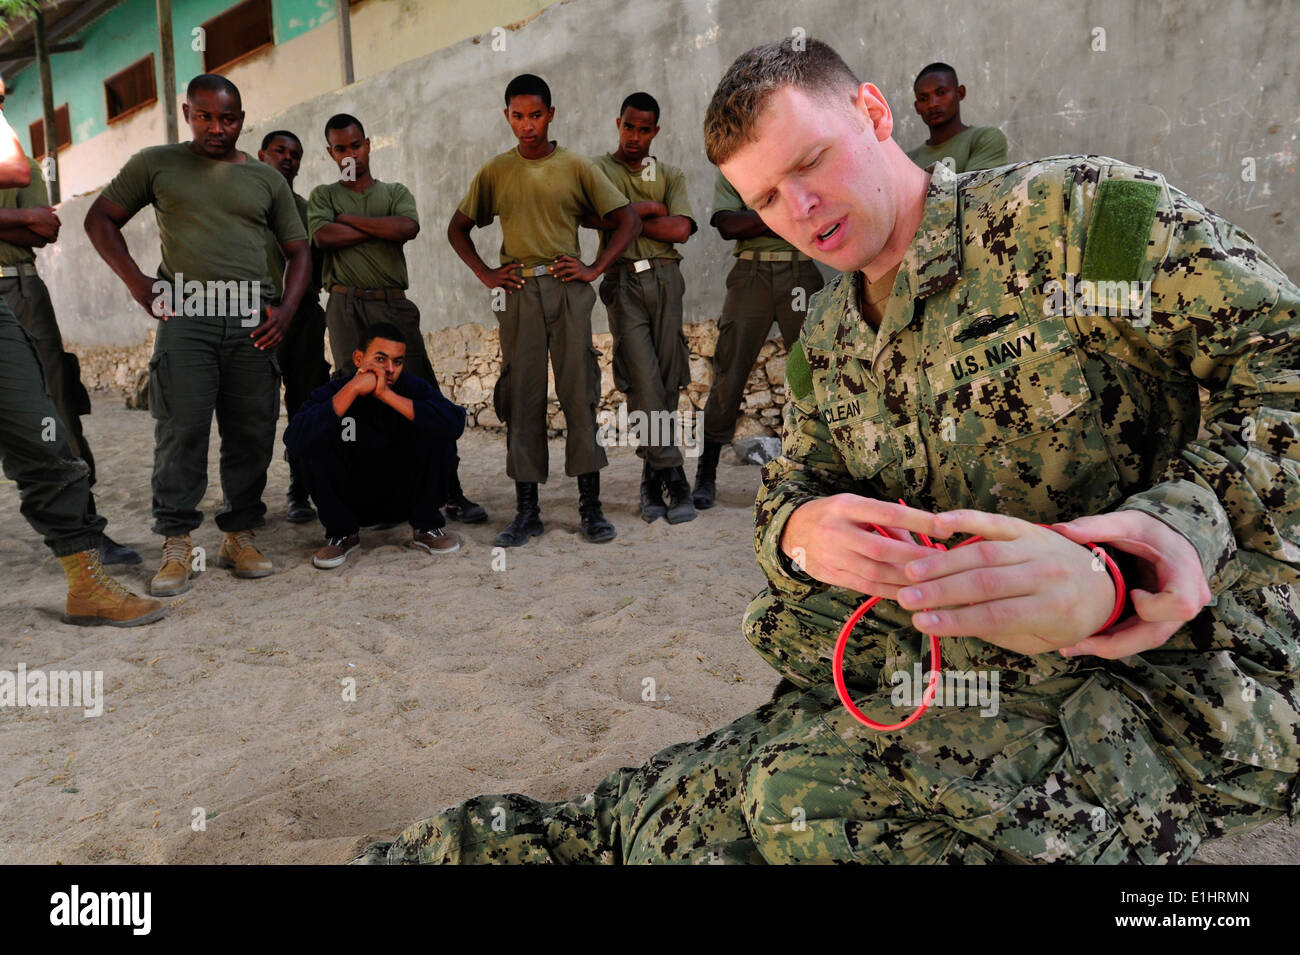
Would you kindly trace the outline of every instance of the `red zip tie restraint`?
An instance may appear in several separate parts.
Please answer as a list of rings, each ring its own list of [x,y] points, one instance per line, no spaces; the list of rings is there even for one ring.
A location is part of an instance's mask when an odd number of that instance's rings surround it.
[[[861,604],[848,619],[842,628],[833,654],[832,669],[835,687],[841,703],[858,722],[875,731],[894,731],[903,729],[918,720],[934,700],[941,677],[941,659],[939,637],[928,635],[930,650],[930,678],[923,693],[921,702],[907,718],[895,724],[881,724],[870,719],[855,706],[848,692],[843,673],[843,660],[848,640],[856,624],[883,598],[876,595]],[[1119,619],[1127,598],[1127,589],[1121,573],[1111,556],[1094,544],[1086,544],[1095,553],[1100,553],[1113,580],[1116,592],[1115,604],[1110,615],[1097,632],[1103,632]],[[871,524],[870,529],[883,536],[910,543],[908,538],[890,533],[879,525]],[[924,546],[943,551],[948,549],[944,544],[933,541],[922,533],[920,537]],[[983,537],[976,536],[962,542],[958,547],[983,541]]]

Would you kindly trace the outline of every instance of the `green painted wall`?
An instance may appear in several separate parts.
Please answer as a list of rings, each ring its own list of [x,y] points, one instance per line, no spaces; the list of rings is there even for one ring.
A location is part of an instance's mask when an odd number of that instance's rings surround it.
[[[85,44],[81,51],[53,55],[51,60],[55,107],[68,103],[73,145],[83,142],[108,129],[103,80],[152,52],[155,57],[156,84],[161,87],[160,52],[156,41],[155,0],[127,0],[83,29],[75,38]],[[192,49],[194,28],[236,4],[230,0],[173,0],[173,38],[178,95],[190,78],[203,71],[202,52]],[[272,0],[273,36],[279,45],[334,19],[335,0]],[[27,132],[30,123],[38,121],[42,112],[38,73],[34,63],[10,78],[4,113],[28,149],[31,145]]]

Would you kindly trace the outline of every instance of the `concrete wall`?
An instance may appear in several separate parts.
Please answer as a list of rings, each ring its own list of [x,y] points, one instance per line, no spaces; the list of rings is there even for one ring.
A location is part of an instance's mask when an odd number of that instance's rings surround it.
[[[420,206],[423,231],[407,248],[413,291],[428,331],[492,319],[488,296],[445,243],[445,225],[479,165],[513,144],[500,102],[505,83],[518,72],[538,72],[550,82],[558,110],[552,136],[569,147],[590,153],[616,146],[613,121],[623,95],[638,88],[654,93],[665,111],[655,153],[684,168],[700,225],[707,220],[713,173],[703,155],[700,130],[706,102],[723,70],[744,48],[800,30],[832,42],[857,70],[883,90],[898,118],[898,141],[909,147],[927,135],[910,104],[910,82],[918,68],[935,58],[954,64],[969,92],[962,113],[968,123],[997,123],[1007,132],[1012,160],[1069,152],[1101,152],[1165,171],[1173,183],[1245,227],[1283,267],[1300,277],[1300,206],[1296,186],[1300,94],[1292,57],[1300,32],[1286,2],[1188,0],[1144,2],[1052,0],[1032,6],[987,0],[962,5],[920,0],[903,7],[867,6],[859,0],[824,0],[792,6],[787,0],[670,0],[631,4],[609,0],[567,0],[505,30],[503,51],[488,32],[251,123],[240,145],[253,152],[263,130],[282,126],[297,130],[308,143],[298,191],[334,177],[319,134],[328,115],[343,110],[362,116],[372,137],[374,174],[409,184]],[[40,258],[69,342],[130,344],[142,340],[149,322],[90,250],[79,226],[88,198],[64,204],[65,236]],[[707,226],[686,245],[687,321],[713,319],[719,312],[729,249]],[[146,271],[157,265],[156,228],[146,212],[130,225],[129,241]],[[500,234],[495,226],[475,233],[481,253],[494,263]],[[1256,181],[1242,182],[1242,160],[1254,159]],[[1095,50],[1098,27],[1105,30],[1105,51]],[[603,307],[592,317],[603,330]]]

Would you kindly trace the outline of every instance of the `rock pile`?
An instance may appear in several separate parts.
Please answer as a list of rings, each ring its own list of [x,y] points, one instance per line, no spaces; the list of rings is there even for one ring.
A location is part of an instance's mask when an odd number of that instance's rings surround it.
[[[468,410],[467,427],[504,428],[493,409],[493,390],[499,378],[501,360],[497,328],[471,323],[425,334],[426,344],[443,392]],[[134,347],[100,346],[72,347],[80,358],[84,382],[89,390],[121,394],[131,408],[147,408],[148,361],[153,349],[153,332],[146,342]],[[765,342],[748,380],[735,439],[779,433],[785,397],[786,350],[778,337]],[[680,397],[679,411],[702,413],[712,383],[711,364],[717,337],[716,322],[689,323],[684,329],[690,351],[691,382]],[[615,411],[625,397],[615,388],[612,370],[612,338],[607,332],[593,335],[593,345],[599,352],[602,397],[597,411]],[[548,418],[552,437],[563,433],[564,421],[555,392],[553,376],[548,373],[549,393]]]

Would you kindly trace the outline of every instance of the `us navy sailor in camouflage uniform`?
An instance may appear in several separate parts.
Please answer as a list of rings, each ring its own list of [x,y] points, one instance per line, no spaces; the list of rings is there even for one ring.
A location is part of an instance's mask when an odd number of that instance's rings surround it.
[[[723,79],[705,120],[708,154],[771,229],[844,274],[817,297],[790,360],[782,455],[766,467],[756,510],[756,549],[770,586],[750,607],[744,629],[757,650],[797,688],[708,737],[663,750],[642,767],[615,772],[581,801],[542,804],[518,795],[476,797],[367,850],[360,861],[791,862],[1186,862],[1202,842],[1298,812],[1300,637],[1300,292],[1247,235],[1149,171],[1101,157],[1061,157],[956,176],[941,165],[907,171],[885,99],[820,42],[794,52],[789,41],[745,53]],[[936,705],[903,731],[875,733],[856,724],[835,699],[828,660],[841,624],[867,593],[887,597],[855,630],[845,663],[856,705],[879,722],[901,721],[916,700],[895,706],[898,677],[929,667],[924,632],[943,637],[944,670],[999,674],[997,707]],[[1120,621],[1101,635],[1116,589],[1085,543],[1105,544],[1125,568],[1133,596]],[[863,530],[869,522],[954,541],[978,533],[987,541],[942,553]],[[1145,303],[1080,301],[1080,291],[1099,281],[1145,283]]]

